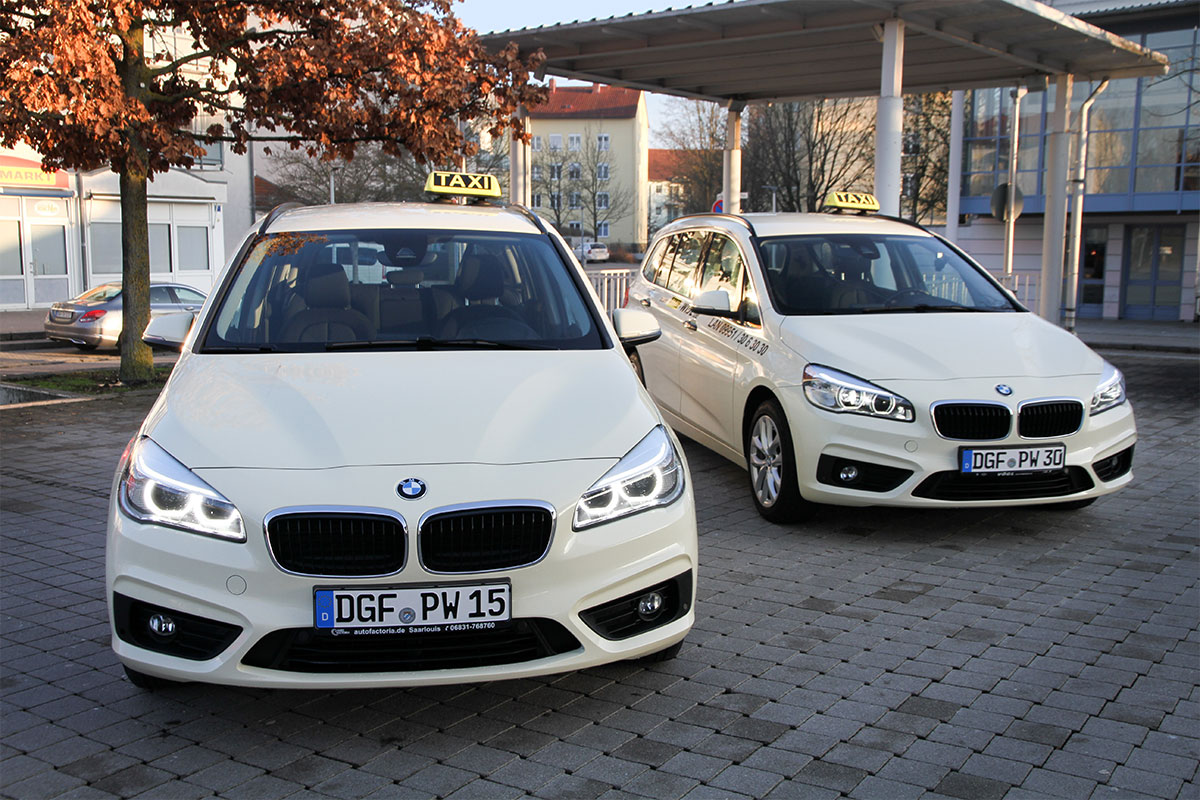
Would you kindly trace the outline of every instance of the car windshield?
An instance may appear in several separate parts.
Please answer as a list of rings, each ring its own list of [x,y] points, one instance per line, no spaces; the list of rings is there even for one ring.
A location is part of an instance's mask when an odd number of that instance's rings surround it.
[[[787,315],[977,311],[1014,311],[1021,310],[977,267],[935,237],[863,234],[824,234],[765,238],[759,244],[771,298],[778,311]]]
[[[322,351],[334,349],[414,349],[503,347],[507,349],[596,349],[606,345],[590,305],[548,238],[542,235],[469,231],[381,229],[278,233],[261,238],[235,273],[213,316],[201,351]]]
[[[101,303],[115,298],[121,294],[122,289],[120,284],[105,284],[93,288],[74,298],[72,302],[85,303]]]

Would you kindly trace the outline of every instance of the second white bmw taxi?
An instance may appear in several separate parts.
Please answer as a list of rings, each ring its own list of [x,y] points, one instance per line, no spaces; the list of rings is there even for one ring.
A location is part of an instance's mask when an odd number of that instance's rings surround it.
[[[672,656],[693,624],[697,544],[693,493],[679,444],[630,370],[622,348],[658,335],[652,316],[618,309],[610,325],[562,238],[524,209],[445,202],[295,208],[270,215],[245,241],[197,319],[162,317],[146,330],[147,341],[183,345],[175,371],[118,466],[108,520],[107,587],[114,650],[138,686],[169,680],[294,688],[416,685],[511,678],[577,669],[621,659]],[[494,178],[435,174],[427,189],[498,195]]]
[[[817,503],[938,507],[1046,503],[1078,508],[1129,483],[1136,429],[1120,372],[1070,334],[1031,314],[970,258],[948,242],[911,223],[876,216],[821,214],[700,215],[676,220],[660,231],[629,291],[627,307],[644,308],[657,316],[664,336],[638,348],[631,359],[666,418],[679,431],[748,468],[752,496],[762,516],[775,521],[799,520]],[[844,195],[844,206],[878,208],[870,196]]]

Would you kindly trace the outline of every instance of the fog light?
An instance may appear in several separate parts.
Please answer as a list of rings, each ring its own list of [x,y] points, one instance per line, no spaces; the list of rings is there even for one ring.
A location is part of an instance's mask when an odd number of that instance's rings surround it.
[[[157,613],[150,616],[148,622],[148,626],[153,634],[160,637],[168,638],[174,635],[176,631],[176,624],[173,618],[163,614]]]
[[[660,614],[664,606],[664,600],[663,595],[656,591],[651,591],[639,598],[637,606],[638,614],[641,619],[648,621],[653,619]]]
[[[859,475],[859,471],[857,467],[853,465],[846,465],[840,470],[839,475],[840,480],[847,483],[852,482],[857,479]]]

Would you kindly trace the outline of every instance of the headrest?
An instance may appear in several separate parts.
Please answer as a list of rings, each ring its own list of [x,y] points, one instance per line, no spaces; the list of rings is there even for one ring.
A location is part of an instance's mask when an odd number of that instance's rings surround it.
[[[336,264],[318,264],[310,267],[308,280],[305,288],[304,299],[309,308],[334,308],[342,309],[350,307],[350,291],[349,280],[344,270]]]
[[[424,276],[423,271],[415,269],[405,269],[403,270],[391,270],[385,276],[388,283],[393,287],[403,287],[416,286],[423,280]]]
[[[466,257],[462,262],[456,284],[459,291],[466,299],[472,301],[499,298],[503,292],[503,264],[496,256],[484,255]]]

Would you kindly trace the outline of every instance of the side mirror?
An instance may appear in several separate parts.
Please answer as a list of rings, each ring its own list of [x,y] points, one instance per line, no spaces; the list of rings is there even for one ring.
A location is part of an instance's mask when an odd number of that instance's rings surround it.
[[[614,327],[623,347],[628,351],[637,346],[655,341],[663,334],[656,318],[649,312],[641,309],[619,308],[612,311],[612,319]]]
[[[704,292],[698,295],[693,302],[692,309],[693,313],[728,318],[736,317],[736,312],[731,311],[729,295],[725,290],[718,289]]]
[[[151,320],[143,334],[142,340],[153,348],[180,351],[189,333],[194,321],[194,314],[187,312],[180,312],[159,316]]]

